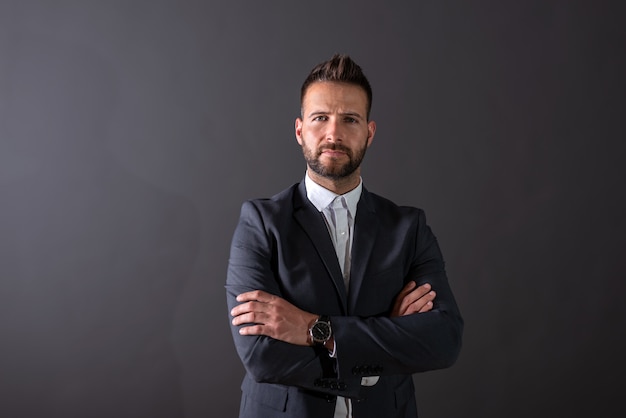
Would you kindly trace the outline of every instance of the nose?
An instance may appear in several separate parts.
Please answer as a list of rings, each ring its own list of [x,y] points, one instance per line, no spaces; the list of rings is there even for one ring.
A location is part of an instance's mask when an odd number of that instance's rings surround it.
[[[342,141],[342,134],[340,125],[339,121],[335,118],[331,118],[327,123],[326,138],[327,141],[333,142]]]

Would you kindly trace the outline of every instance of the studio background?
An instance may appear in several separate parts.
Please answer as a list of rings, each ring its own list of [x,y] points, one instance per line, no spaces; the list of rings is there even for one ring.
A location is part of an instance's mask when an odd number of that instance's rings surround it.
[[[466,322],[463,352],[453,369],[415,375],[419,414],[424,418],[483,417],[621,416],[626,412],[619,380],[626,371],[624,280],[626,236],[624,179],[626,92],[624,2],[588,1],[337,1],[333,2],[253,1],[0,1],[0,417],[137,417],[172,418],[233,417],[237,415],[243,371],[230,338],[224,288],[230,240],[243,200],[269,196],[302,179],[305,167],[292,127],[299,110],[299,86],[312,67],[337,52],[349,53],[363,68],[374,88],[372,117],[379,127],[362,169],[366,187],[399,203],[423,208],[444,252],[449,278]]]

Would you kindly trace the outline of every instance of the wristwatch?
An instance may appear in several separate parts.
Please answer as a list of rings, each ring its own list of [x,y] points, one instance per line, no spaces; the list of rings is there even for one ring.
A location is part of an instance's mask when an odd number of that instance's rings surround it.
[[[332,330],[330,321],[330,317],[326,315],[321,315],[312,325],[309,329],[309,333],[312,341],[315,344],[324,344],[331,338],[332,334]]]

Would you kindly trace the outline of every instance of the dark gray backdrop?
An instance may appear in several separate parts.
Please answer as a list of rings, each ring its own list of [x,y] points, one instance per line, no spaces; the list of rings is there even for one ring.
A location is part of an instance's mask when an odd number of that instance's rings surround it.
[[[603,416],[624,414],[619,381],[626,370],[624,279],[626,239],[624,180],[625,51],[624,3],[552,1],[409,2],[135,1],[0,1],[0,6],[0,415],[4,417],[235,417],[242,371],[230,339],[223,287],[230,239],[242,200],[270,195],[301,179],[305,168],[293,133],[300,83],[312,66],[338,52],[349,53],[361,64],[374,86],[373,118],[379,123],[376,139],[366,158],[363,175],[367,187],[400,203],[424,208],[446,256],[450,280],[467,323],[462,357],[452,369],[414,376],[423,417],[498,417]]]

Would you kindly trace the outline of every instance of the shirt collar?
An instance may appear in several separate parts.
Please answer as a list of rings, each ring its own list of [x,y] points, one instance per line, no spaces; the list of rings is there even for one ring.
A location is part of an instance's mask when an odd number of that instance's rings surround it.
[[[308,198],[315,207],[321,212],[339,195],[327,189],[316,183],[309,177],[308,172],[305,175],[305,184]],[[357,207],[362,191],[362,179],[360,178],[358,186],[352,190],[342,195],[345,199],[350,213],[355,216]]]

